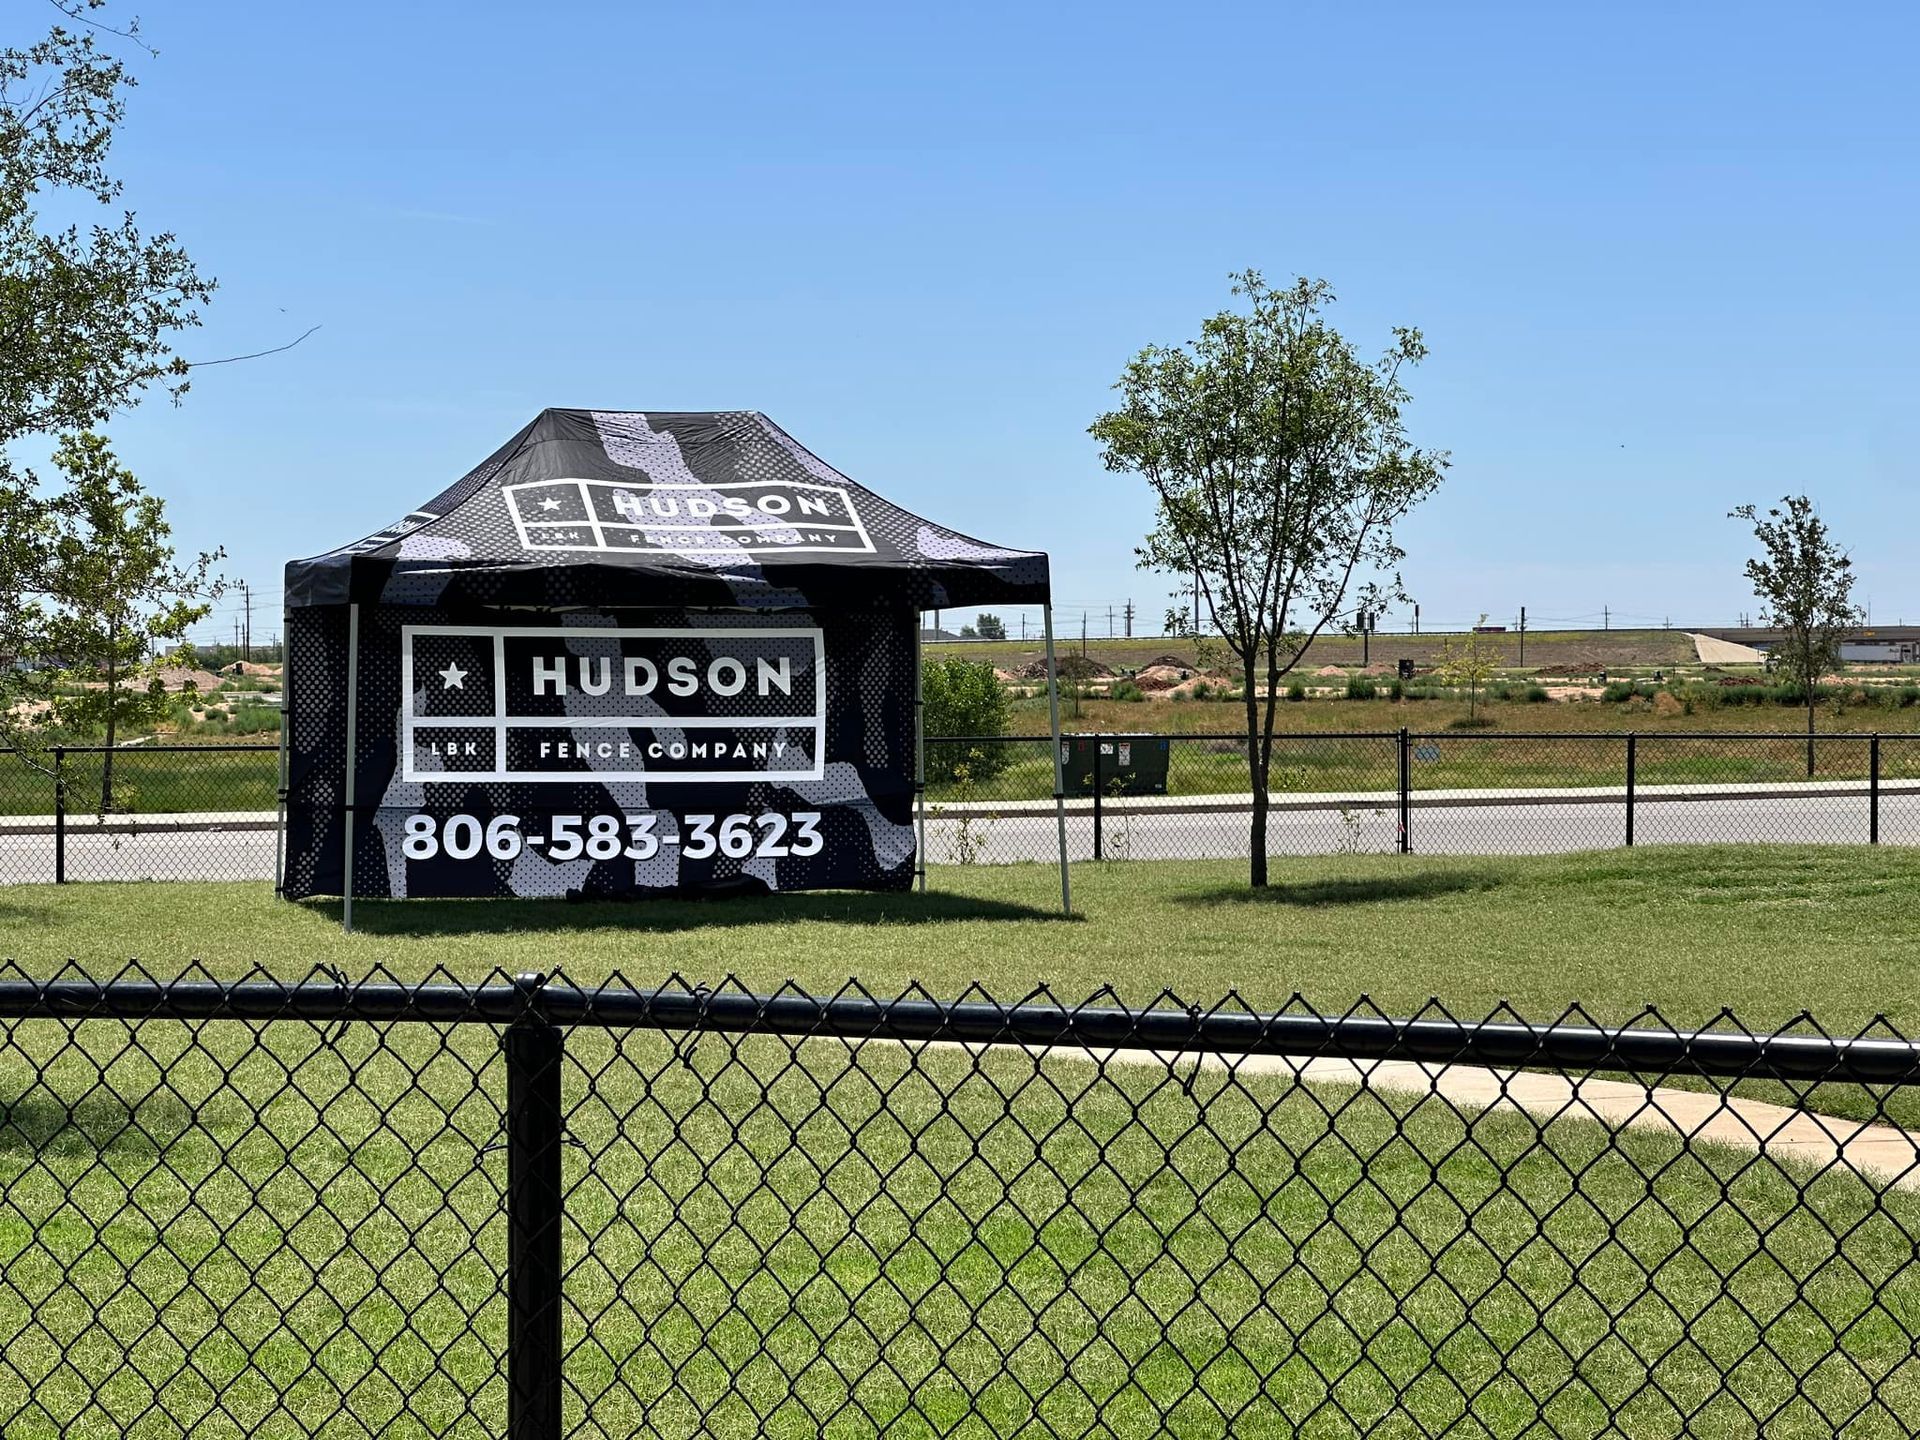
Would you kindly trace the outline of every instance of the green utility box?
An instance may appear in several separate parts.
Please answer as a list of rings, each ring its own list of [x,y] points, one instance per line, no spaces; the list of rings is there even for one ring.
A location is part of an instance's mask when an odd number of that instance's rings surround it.
[[[1095,777],[1097,767],[1099,793],[1105,797],[1122,796],[1163,795],[1167,793],[1170,752],[1169,737],[1148,734],[1068,734],[1061,739],[1065,794],[1070,797],[1090,797],[1096,792]]]

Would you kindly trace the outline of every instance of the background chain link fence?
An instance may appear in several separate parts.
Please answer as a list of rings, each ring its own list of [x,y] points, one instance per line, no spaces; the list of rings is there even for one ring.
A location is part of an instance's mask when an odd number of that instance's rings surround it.
[[[0,1424],[13,1437],[676,1436],[1910,1435],[1920,1430],[1920,1186],[1913,1137],[1888,1119],[1913,1110],[1920,1049],[1878,1024],[1868,1034],[1676,1032],[1652,1011],[1611,1030],[1574,1011],[1541,1025],[1504,1012],[1463,1022],[1437,1005],[1410,1019],[1159,1001],[1143,1010],[1052,997],[809,995],[496,977],[484,983],[119,977],[35,979],[0,971]]]
[[[1759,843],[1920,843],[1920,735],[1502,733],[1467,731],[1280,734],[1273,741],[1266,847],[1273,856],[1353,853],[1538,854],[1636,844]],[[128,879],[270,879],[274,870],[278,756],[272,745],[67,748],[28,759],[0,752],[0,883]],[[1068,734],[1062,741],[1069,858],[1075,860],[1243,858],[1253,843],[1246,739],[1236,735]],[[931,737],[927,754],[927,862],[936,865],[1051,861],[1056,855],[1053,752],[1047,737]]]

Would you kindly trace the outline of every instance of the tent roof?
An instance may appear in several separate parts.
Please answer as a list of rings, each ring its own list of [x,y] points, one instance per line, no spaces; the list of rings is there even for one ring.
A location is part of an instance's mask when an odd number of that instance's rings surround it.
[[[910,601],[920,608],[1045,601],[1049,592],[1047,555],[992,546],[927,521],[883,499],[824,463],[758,412],[624,412],[548,409],[466,476],[395,523],[361,540],[287,566],[286,595],[289,608],[360,601],[426,605],[461,603],[544,606],[714,606],[774,609],[833,602]]]

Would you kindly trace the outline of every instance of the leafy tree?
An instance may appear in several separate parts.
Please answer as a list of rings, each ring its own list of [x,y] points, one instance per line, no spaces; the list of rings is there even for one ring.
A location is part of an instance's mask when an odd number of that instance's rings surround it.
[[[977,617],[976,626],[978,635],[985,640],[1004,641],[1007,637],[1007,631],[1003,618],[991,613],[982,613]]]
[[[1383,357],[1369,364],[1325,318],[1334,296],[1326,282],[1302,278],[1275,290],[1251,269],[1232,278],[1246,310],[1225,310],[1205,321],[1198,339],[1180,347],[1148,347],[1129,362],[1116,386],[1122,403],[1090,426],[1109,470],[1144,477],[1156,500],[1156,525],[1138,551],[1141,567],[1182,578],[1239,666],[1249,743],[1252,885],[1267,883],[1266,841],[1275,720],[1283,680],[1315,637],[1330,626],[1350,630],[1353,615],[1404,598],[1392,526],[1439,485],[1448,457],[1408,443],[1400,413],[1410,398],[1401,373],[1428,353],[1418,330],[1397,328]],[[1199,617],[1180,607],[1168,612],[1168,633],[1199,632]]]
[[[1746,562],[1745,573],[1761,603],[1760,624],[1780,630],[1782,636],[1770,651],[1770,662],[1792,680],[1804,696],[1807,724],[1806,771],[1810,778],[1815,770],[1814,741],[1818,681],[1838,664],[1841,640],[1865,621],[1862,613],[1850,597],[1855,578],[1849,556],[1835,542],[1807,496],[1788,496],[1763,513],[1753,504],[1738,506],[1729,516],[1750,523],[1763,554]]]
[[[174,332],[199,324],[198,309],[213,292],[172,234],[146,235],[127,211],[112,223],[87,226],[46,218],[41,207],[61,218],[88,203],[111,207],[121,195],[121,183],[107,167],[111,144],[124,117],[126,93],[136,82],[102,40],[139,44],[136,26],[116,33],[92,17],[105,0],[53,0],[62,22],[36,43],[0,49],[0,446],[28,434],[92,428],[158,381],[177,397],[186,390],[189,365],[170,348]]]
[[[961,629],[959,638],[964,639],[976,639],[980,638],[976,629],[971,625],[963,625]]]
[[[66,480],[65,489],[42,499],[31,483],[0,487],[0,566],[0,639],[12,661],[0,683],[0,730],[29,763],[43,767],[44,739],[49,732],[102,733],[106,745],[98,804],[102,814],[113,805],[112,746],[128,728],[153,724],[167,715],[168,703],[153,657],[180,646],[222,587],[211,574],[218,552],[177,564],[162,501],[144,492],[134,475],[118,463],[104,437],[83,433],[62,438],[52,462]]]
[[[1469,692],[1469,722],[1476,718],[1478,689],[1492,679],[1503,657],[1499,646],[1477,628],[1465,637],[1449,636],[1443,639],[1436,671],[1445,684],[1456,687],[1465,686]],[[1476,625],[1484,625],[1487,617],[1483,612]]]
[[[1010,717],[1010,696],[991,664],[960,658],[943,658],[923,665],[923,735],[979,737],[1005,735]],[[969,778],[975,782],[991,779],[1006,769],[1011,760],[1005,745],[970,746],[963,744],[941,744],[927,747],[927,770],[929,781],[949,782],[955,778],[958,766],[966,766]]]

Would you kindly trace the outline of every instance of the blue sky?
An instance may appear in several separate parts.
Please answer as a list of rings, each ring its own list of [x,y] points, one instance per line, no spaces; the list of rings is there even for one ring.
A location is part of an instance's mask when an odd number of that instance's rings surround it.
[[[1612,613],[1628,622],[1726,620],[1751,607],[1733,504],[1807,490],[1854,552],[1875,618],[1920,620],[1909,537],[1920,525],[1916,257],[1920,257],[1920,124],[1909,88],[1920,14],[1911,7],[1421,5],[699,6],[336,3],[299,7],[194,0],[144,14],[153,44],[116,159],[144,222],[176,230],[222,286],[189,359],[256,350],[323,327],[289,354],[204,370],[182,408],[153,399],[111,427],[123,455],[170,503],[183,544],[219,545],[272,611],[285,559],[366,533],[443,486],[545,405],[763,409],[834,464],[915,509],[985,538],[1051,550],[1066,629],[1130,598],[1157,619],[1167,586],[1132,566],[1149,510],[1140,482],[1105,474],[1085,430],[1132,350],[1190,337],[1242,266],[1333,281],[1339,324],[1371,351],[1395,323],[1423,327],[1433,356],[1415,376],[1414,435],[1454,454],[1449,482],[1403,530],[1407,579],[1430,626],[1528,607],[1535,624]]]

